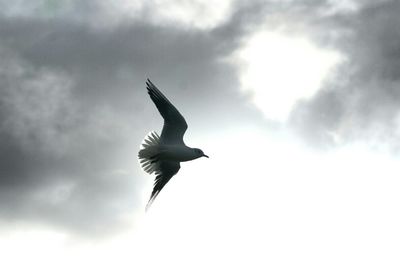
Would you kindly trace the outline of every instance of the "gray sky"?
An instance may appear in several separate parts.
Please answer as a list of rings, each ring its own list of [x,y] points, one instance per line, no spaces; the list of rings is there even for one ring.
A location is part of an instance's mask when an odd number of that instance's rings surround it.
[[[6,231],[20,225],[24,227],[39,226],[91,240],[115,235],[141,222],[144,207],[151,189],[152,179],[141,170],[136,159],[137,151],[144,136],[151,130],[161,131],[162,120],[146,93],[144,82],[149,77],[182,112],[189,124],[186,144],[201,148],[213,158],[219,150],[214,146],[231,134],[240,142],[240,131],[256,131],[267,139],[276,136],[285,145],[287,136],[301,146],[319,151],[331,151],[356,143],[386,153],[393,159],[398,154],[400,129],[399,103],[400,5],[399,1],[238,1],[226,1],[213,5],[205,1],[89,1],[16,1],[12,2],[0,0],[0,228]],[[316,88],[306,96],[295,95],[280,119],[269,116],[266,102],[259,101],[264,89],[269,100],[280,91],[296,92],[296,88],[276,88],[267,82],[277,75],[271,68],[261,74],[265,78],[253,88],[243,73],[255,63],[239,59],[252,37],[261,32],[271,32],[294,39],[293,43],[310,47],[310,51],[321,51],[317,59],[328,52],[340,55],[340,59],[332,63]],[[296,70],[319,75],[318,68],[312,69],[313,58],[295,65],[296,55],[289,51],[280,52],[266,46],[264,51],[275,54],[287,72],[283,80],[291,80]],[[242,160],[243,168],[250,162]],[[202,168],[207,168],[207,163],[202,161]]]

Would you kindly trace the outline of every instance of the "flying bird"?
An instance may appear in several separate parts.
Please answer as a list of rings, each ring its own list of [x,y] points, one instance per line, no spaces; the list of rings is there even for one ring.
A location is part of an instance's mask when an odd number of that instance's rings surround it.
[[[176,108],[161,92],[148,78],[146,82],[148,93],[164,120],[162,131],[160,136],[154,131],[149,133],[144,139],[138,154],[139,160],[144,171],[150,174],[155,173],[155,178],[154,187],[149,200],[146,206],[147,211],[153,202],[163,188],[168,182],[180,169],[180,162],[190,161],[202,157],[207,157],[201,149],[193,148],[186,146],[183,140],[184,134],[188,127],[184,118]]]

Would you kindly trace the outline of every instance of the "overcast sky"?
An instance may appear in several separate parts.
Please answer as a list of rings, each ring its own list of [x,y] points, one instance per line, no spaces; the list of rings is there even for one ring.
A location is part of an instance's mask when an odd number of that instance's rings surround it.
[[[0,248],[8,250],[9,266],[27,266],[23,260],[11,260],[20,252],[27,253],[26,262],[52,267],[58,259],[69,259],[65,266],[115,263],[142,266],[173,263],[184,266],[219,266],[229,265],[250,266],[398,266],[399,232],[398,161],[400,129],[400,1],[313,0],[251,1],[182,1],[166,0],[136,1],[20,0],[11,2],[0,0],[0,233]],[[164,189],[149,215],[144,215],[144,208],[152,188],[152,178],[141,170],[137,160],[139,145],[149,130],[161,131],[163,121],[146,93],[144,81],[151,79],[184,115],[189,125],[185,140],[188,145],[202,149],[211,157],[186,164]],[[57,257],[53,259],[34,250],[52,248]],[[116,245],[109,240],[122,240]],[[100,256],[105,250],[107,259]]]

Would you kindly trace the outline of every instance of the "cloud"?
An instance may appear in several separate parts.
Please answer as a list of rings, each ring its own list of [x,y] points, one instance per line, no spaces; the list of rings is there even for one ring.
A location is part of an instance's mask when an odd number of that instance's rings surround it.
[[[142,211],[153,180],[140,171],[136,156],[141,139],[151,130],[160,130],[163,121],[146,94],[144,81],[148,77],[165,92],[184,114],[190,124],[187,136],[189,146],[200,129],[233,127],[239,121],[251,123],[250,118],[257,119],[257,111],[247,104],[239,90],[236,69],[224,60],[238,45],[237,39],[244,30],[241,26],[246,12],[234,14],[231,21],[209,30],[181,27],[161,26],[127,19],[110,29],[93,28],[91,24],[60,16],[44,18],[28,12],[24,15],[11,15],[0,17],[0,39],[4,40],[0,47],[1,60],[0,67],[0,108],[1,112],[0,137],[1,174],[0,179],[0,212],[3,223],[44,224],[82,235],[102,235],[125,228]]]
[[[398,137],[399,131],[398,120],[399,108],[398,110],[399,96],[398,92],[399,82],[399,65],[397,58],[399,48],[400,35],[397,29],[400,21],[397,15],[400,5],[395,1],[382,1],[378,3],[364,5],[360,10],[355,13],[335,15],[328,18],[320,29],[316,28],[315,35],[320,40],[324,39],[325,45],[332,46],[339,50],[346,56],[347,60],[338,70],[312,100],[301,102],[292,113],[292,122],[302,135],[313,143],[325,146],[362,141],[367,142],[374,146],[380,146],[392,151],[398,150]]]
[[[194,140],[207,143],[203,138],[205,129],[212,129],[216,132],[253,125],[271,126],[253,104],[250,96],[243,93],[239,77],[240,67],[227,60],[244,45],[247,39],[259,29],[257,25],[267,22],[271,30],[283,25],[286,31],[300,33],[320,47],[340,51],[349,59],[334,76],[310,100],[299,102],[291,113],[288,124],[312,144],[325,145],[379,134],[394,140],[398,123],[397,108],[397,32],[396,3],[383,2],[346,8],[335,6],[332,1],[281,1],[227,2],[227,9],[216,15],[216,20],[206,26],[194,23],[181,17],[178,24],[156,15],[159,10],[151,8],[157,1],[135,6],[126,15],[117,3],[114,9],[103,2],[93,1],[89,4],[76,1],[45,1],[33,3],[17,1],[3,9],[0,19],[0,56],[0,119],[0,212],[3,222],[35,223],[46,224],[80,233],[104,233],[124,228],[143,207],[152,183],[151,178],[141,173],[136,158],[137,149],[144,135],[151,130],[160,130],[163,122],[145,92],[144,84],[145,78],[151,78],[181,110],[190,125],[186,136],[188,145]],[[157,21],[143,15],[155,16]]]
[[[91,27],[99,29],[111,29],[128,20],[140,23],[144,23],[152,25],[163,25],[167,24],[171,27],[183,27],[208,30],[215,27],[228,20],[229,20],[235,0],[222,0],[217,3],[213,3],[203,0],[190,1],[186,0],[181,1],[163,0],[137,1],[122,0],[110,1],[96,1],[85,2],[74,0],[50,0],[34,1],[21,0],[10,3],[4,1],[0,1],[1,13],[7,17],[33,17],[43,19],[61,19],[90,25]]]
[[[0,213],[3,221],[48,223],[91,234],[100,230],[104,232],[109,222],[121,225],[125,220],[117,214],[127,209],[123,201],[131,200],[134,204],[136,194],[130,196],[126,193],[134,193],[140,180],[131,180],[130,176],[135,174],[125,161],[116,162],[121,153],[126,156],[126,151],[119,145],[119,140],[127,139],[126,134],[130,133],[129,125],[120,121],[114,112],[98,107],[89,110],[82,108],[80,103],[70,94],[74,87],[73,81],[67,74],[44,67],[36,67],[6,49],[2,49],[1,53],[3,60],[0,69],[0,89],[1,99],[0,104],[2,117],[0,127],[0,167],[1,171],[0,180]],[[127,168],[128,175],[115,172],[117,168]],[[128,191],[125,189],[128,185],[133,189]],[[95,113],[102,118],[94,117]]]

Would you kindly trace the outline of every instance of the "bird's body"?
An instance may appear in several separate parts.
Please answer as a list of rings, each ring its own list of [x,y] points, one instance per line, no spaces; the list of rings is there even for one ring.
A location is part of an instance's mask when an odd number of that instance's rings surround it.
[[[161,136],[154,132],[149,133],[144,139],[140,150],[138,156],[143,169],[150,174],[156,173],[154,188],[146,208],[149,208],[151,204],[165,185],[180,169],[180,162],[190,161],[200,157],[208,157],[200,149],[187,147],[183,140],[183,136],[188,126],[184,118],[165,96],[157,89],[149,79],[146,83],[149,95],[164,119],[164,125],[162,131]]]
[[[159,156],[158,156],[160,160],[169,160],[173,161],[182,162],[193,160],[199,157],[194,151],[192,148],[186,146],[180,145],[160,145],[159,148],[160,152]]]

